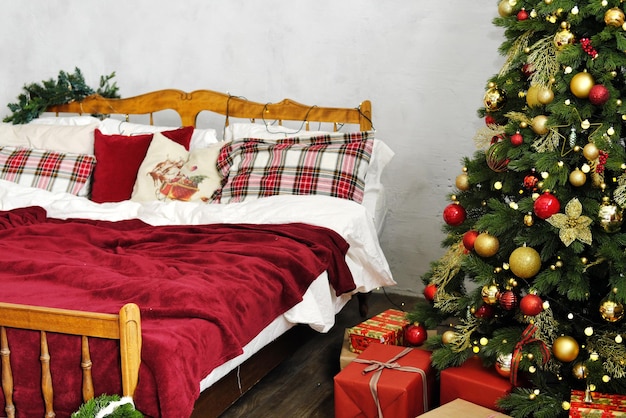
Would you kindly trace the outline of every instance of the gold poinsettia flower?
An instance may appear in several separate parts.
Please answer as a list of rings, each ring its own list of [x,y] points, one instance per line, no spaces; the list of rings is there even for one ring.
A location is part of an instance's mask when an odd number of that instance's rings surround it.
[[[586,244],[591,245],[592,241],[592,235],[589,227],[593,220],[586,216],[582,215],[582,205],[577,198],[574,198],[567,203],[565,209],[565,213],[558,213],[551,216],[546,220],[553,226],[559,228],[559,236],[562,242],[568,246],[577,239]]]

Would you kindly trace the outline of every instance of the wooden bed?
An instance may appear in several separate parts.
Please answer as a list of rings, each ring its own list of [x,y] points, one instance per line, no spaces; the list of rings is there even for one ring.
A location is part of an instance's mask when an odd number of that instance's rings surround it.
[[[85,401],[95,396],[90,372],[91,364],[99,360],[90,356],[88,338],[105,338],[120,340],[120,351],[123,395],[132,396],[137,386],[142,345],[141,330],[141,320],[136,304],[122,306],[118,315],[90,313],[78,311],[0,303],[0,330],[2,334],[0,352],[2,360],[2,385],[6,403],[6,413],[8,417],[15,417],[15,410],[11,401],[13,388],[13,374],[20,371],[11,369],[11,349],[19,341],[7,341],[5,329],[15,328],[41,331],[41,361],[42,379],[40,385],[47,416],[54,416],[52,377],[49,372],[49,364],[51,360],[46,341],[46,332],[63,333],[82,336],[83,397]],[[179,115],[181,126],[196,126],[199,114],[207,111],[224,116],[224,125],[228,125],[232,119],[275,121],[279,126],[285,121],[300,121],[307,131],[310,123],[332,124],[334,131],[345,124],[356,125],[356,130],[367,131],[372,130],[371,107],[370,101],[364,101],[353,108],[338,108],[303,105],[287,99],[277,103],[259,103],[226,94],[201,89],[190,93],[169,89],[121,99],[108,99],[97,96],[91,96],[82,101],[52,107],[47,110],[58,115],[71,114],[120,115],[128,120],[134,115],[149,115],[150,124],[154,124],[154,114],[166,110],[173,110]],[[218,416],[222,412],[302,343],[302,330],[295,327],[261,350],[251,358],[202,393],[196,403],[192,417]],[[360,297],[362,315],[367,312],[366,298]],[[56,382],[55,391],[59,391],[63,388]]]

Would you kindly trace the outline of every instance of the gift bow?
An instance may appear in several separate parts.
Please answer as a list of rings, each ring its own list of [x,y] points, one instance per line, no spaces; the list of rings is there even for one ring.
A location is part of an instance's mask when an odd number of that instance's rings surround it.
[[[379,418],[383,418],[382,408],[381,407],[377,389],[377,385],[383,370],[388,369],[417,373],[421,374],[423,385],[423,399],[424,411],[428,411],[428,403],[426,375],[422,369],[416,367],[406,366],[402,366],[398,363],[396,361],[410,352],[413,348],[407,347],[402,351],[391,359],[386,362],[357,358],[353,360],[355,362],[369,364],[362,372],[363,375],[371,372],[375,372],[370,380],[369,385],[371,392],[377,408]]]
[[[543,365],[550,359],[550,352],[545,343],[539,339],[532,337],[537,329],[537,327],[533,324],[529,324],[522,334],[520,341],[516,345],[512,355],[510,381],[513,386],[517,386],[517,377],[519,365],[521,358],[521,352],[524,345],[534,342],[539,342],[543,357]]]

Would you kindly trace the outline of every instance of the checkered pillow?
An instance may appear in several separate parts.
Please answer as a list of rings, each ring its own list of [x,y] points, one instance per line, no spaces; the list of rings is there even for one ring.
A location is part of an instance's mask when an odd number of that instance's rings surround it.
[[[233,141],[230,145],[223,147],[217,161],[217,167],[223,177],[222,187],[213,196],[212,202],[228,203],[281,194],[302,195],[318,194],[353,200],[361,204],[363,198],[366,172],[370,161],[374,141],[372,133],[361,132],[339,135],[324,135],[304,140],[296,138],[274,141],[268,141],[256,139],[245,139]]]
[[[75,195],[84,196],[89,195],[89,179],[96,163],[95,157],[91,155],[67,153],[26,148],[5,146],[0,146],[0,179],[11,181],[26,186],[44,189],[54,192],[67,192]]]

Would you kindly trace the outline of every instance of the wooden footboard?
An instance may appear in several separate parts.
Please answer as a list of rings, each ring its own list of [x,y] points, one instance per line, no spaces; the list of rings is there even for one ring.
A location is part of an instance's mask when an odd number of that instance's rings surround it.
[[[83,400],[86,401],[94,397],[94,387],[91,375],[92,361],[89,350],[89,337],[120,340],[120,348],[123,396],[132,396],[137,386],[139,369],[141,358],[141,320],[138,306],[131,303],[124,305],[117,314],[107,314],[4,303],[0,303],[0,347],[2,386],[5,399],[7,418],[15,417],[16,411],[13,402],[13,372],[11,366],[10,349],[12,345],[18,345],[20,341],[8,341],[6,329],[13,328],[40,331],[41,390],[44,401],[46,417],[54,417],[53,392],[53,381],[50,372],[50,362],[55,360],[49,354],[46,332],[50,332],[82,336],[82,360],[80,366],[83,370],[83,382],[82,386]]]

